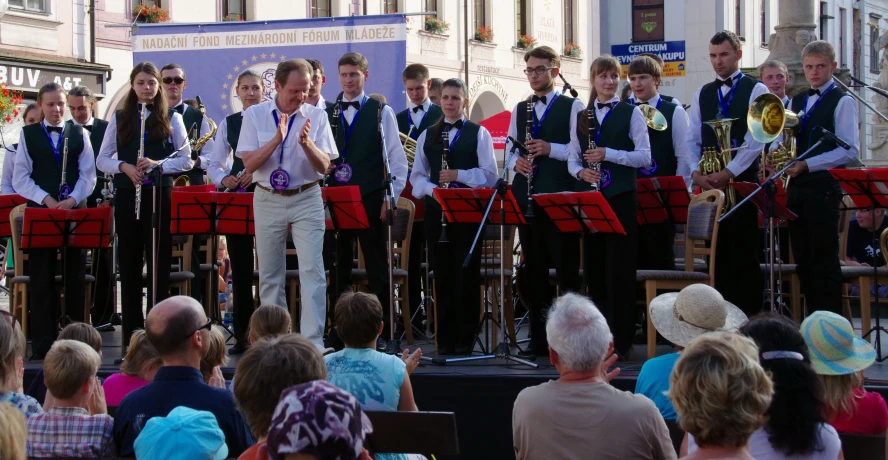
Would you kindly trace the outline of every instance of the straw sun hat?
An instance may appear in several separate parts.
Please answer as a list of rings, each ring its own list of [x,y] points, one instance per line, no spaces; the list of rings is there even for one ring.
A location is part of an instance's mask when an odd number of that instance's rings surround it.
[[[705,333],[720,330],[735,330],[747,320],[746,315],[737,307],[726,301],[718,291],[706,284],[694,284],[684,288],[680,292],[663,294],[653,299],[650,306],[651,319],[656,330],[665,338],[674,344],[685,347],[695,338]]]
[[[856,336],[852,326],[846,318],[835,313],[824,311],[816,311],[803,321],[801,325],[801,332],[809,349],[812,366],[817,374],[826,375],[841,375],[850,374],[867,368],[874,363],[876,356],[874,348],[868,341]]]

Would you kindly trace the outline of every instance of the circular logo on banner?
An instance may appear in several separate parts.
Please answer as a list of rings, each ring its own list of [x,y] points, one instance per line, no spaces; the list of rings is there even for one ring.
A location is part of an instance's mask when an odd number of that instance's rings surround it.
[[[653,175],[658,169],[658,164],[657,162],[653,157],[649,166],[644,168],[640,168],[640,173],[641,171],[642,175],[649,176]]]
[[[286,60],[286,56],[272,52],[252,55],[241,56],[239,60],[234,61],[230,72],[226,75],[221,76],[222,81],[221,108],[226,113],[236,113],[243,110],[243,105],[237,95],[237,76],[245,70],[253,70],[259,74],[264,84],[264,92],[260,102],[272,100],[276,94],[274,80],[276,68],[279,63]]]
[[[607,169],[601,167],[600,174],[600,179],[601,189],[607,188],[611,183],[612,177],[611,172]]]
[[[352,168],[346,163],[342,163],[337,165],[335,169],[333,174],[336,181],[342,183],[346,183],[352,178],[353,174]]]
[[[277,169],[271,174],[270,178],[270,182],[272,186],[275,190],[285,190],[288,188],[290,180],[289,174],[283,169]]]
[[[63,201],[69,197],[72,191],[72,188],[66,183],[65,183],[61,185],[59,192],[59,201]]]

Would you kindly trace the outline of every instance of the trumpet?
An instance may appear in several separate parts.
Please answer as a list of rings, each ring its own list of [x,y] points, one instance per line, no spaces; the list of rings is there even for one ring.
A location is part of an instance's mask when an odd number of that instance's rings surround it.
[[[68,154],[68,138],[64,137],[63,151],[62,160],[61,181],[59,189],[58,198],[60,202],[67,199],[70,194],[71,190],[70,186],[66,182],[66,173]]]
[[[781,170],[791,161],[795,158],[797,154],[795,132],[801,125],[800,121],[801,115],[785,109],[781,100],[773,94],[767,93],[761,95],[755,99],[749,109],[747,117],[747,123],[750,132],[755,140],[767,144],[777,139],[783,133],[783,142],[778,143],[778,148],[772,153],[763,149],[761,157],[762,162],[769,160],[777,170]],[[788,188],[790,176],[785,175],[781,177],[784,189]]]
[[[139,148],[136,163],[138,166],[138,160],[144,158],[145,152],[145,135],[146,113],[146,103],[140,103],[140,127]],[[142,188],[141,184],[137,184],[135,188],[135,214],[136,220],[140,220],[141,194]]]
[[[441,170],[444,171],[449,169],[448,161],[449,151],[449,132],[445,127],[441,133],[443,145],[442,163]],[[448,242],[446,231],[447,227],[447,222],[445,214],[442,209],[441,224],[442,228],[440,242]],[[443,188],[449,188],[450,184],[449,182],[441,182],[440,185]]]
[[[198,153],[210,139],[214,138],[217,129],[217,125],[212,119],[207,116],[205,107],[202,103],[200,96],[196,96],[196,100],[198,104],[198,109],[201,113],[203,117],[207,122],[210,128],[210,132],[205,134],[194,141],[191,152],[192,160],[197,160]]]
[[[246,169],[242,169],[235,177],[235,181],[239,181],[246,172]],[[224,192],[230,192],[233,190],[230,188],[226,188],[225,187]]]
[[[596,147],[593,124],[594,116],[594,110],[590,107],[586,112],[588,128],[588,143],[589,149],[595,149]],[[589,168],[596,172],[600,172],[600,163],[596,162],[588,165]],[[591,184],[591,191],[596,192],[600,191],[600,182],[597,181]]]
[[[534,216],[532,203],[533,185],[533,175],[534,161],[528,151],[528,156],[530,164],[530,170],[527,176],[527,210],[526,217],[531,218]],[[532,127],[533,125],[533,102],[532,97],[527,98],[526,111],[526,120],[525,143],[533,139]]]

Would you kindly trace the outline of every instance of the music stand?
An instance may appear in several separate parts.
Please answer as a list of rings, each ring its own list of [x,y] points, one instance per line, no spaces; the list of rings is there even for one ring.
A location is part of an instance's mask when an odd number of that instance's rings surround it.
[[[16,207],[27,203],[27,200],[23,197],[17,194],[9,194],[5,195],[0,195],[0,238],[7,238],[12,236],[10,218],[11,211]]]
[[[855,207],[845,208],[849,210],[860,209],[866,209],[873,213],[876,208],[888,208],[888,196],[886,192],[888,188],[888,168],[880,168],[878,169],[830,169],[829,172],[851,199]],[[877,263],[873,263],[873,274],[875,290],[875,315],[876,325],[872,328],[870,324],[862,325],[861,333],[864,338],[875,331],[875,346],[877,354],[877,361],[882,362],[888,357],[882,357],[880,332],[888,332],[880,325],[879,298],[879,280]],[[872,243],[872,248],[879,248],[878,237],[874,231]],[[870,327],[869,331],[863,332],[866,327]]]
[[[560,232],[597,233],[616,233],[625,235],[626,233],[612,209],[601,192],[560,192],[558,193],[537,194],[532,197],[554,223]]]
[[[637,180],[638,213],[637,220],[639,226],[669,222],[673,225],[686,223],[690,197],[683,178],[676,176],[662,176],[664,177],[641,178]]]

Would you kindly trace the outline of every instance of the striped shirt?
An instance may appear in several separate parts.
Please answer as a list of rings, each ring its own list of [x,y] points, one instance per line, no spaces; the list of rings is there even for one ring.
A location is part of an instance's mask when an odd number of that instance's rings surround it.
[[[28,417],[27,453],[29,457],[44,458],[66,457],[73,458],[86,458],[117,457],[113,437],[113,418],[104,414],[91,416],[86,409],[79,407],[51,407],[48,412]]]

